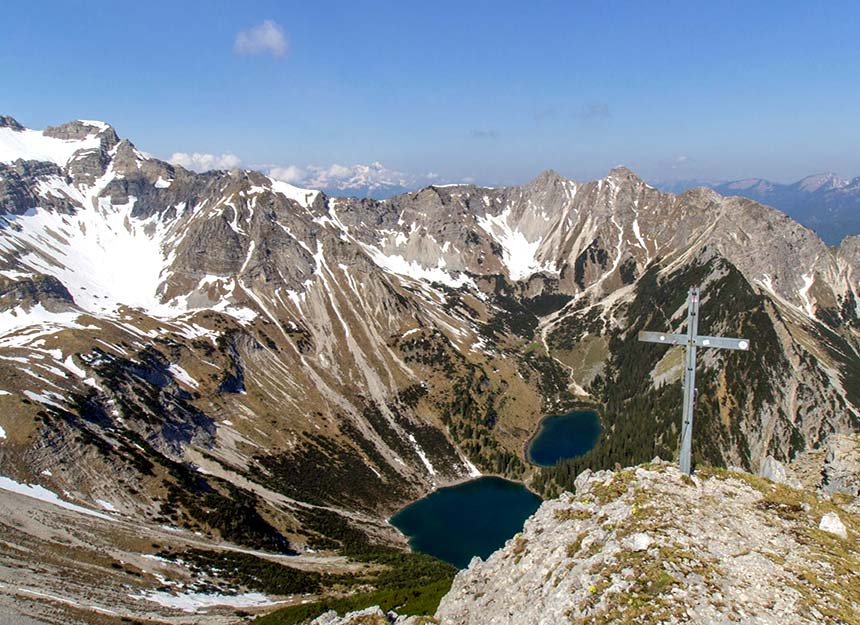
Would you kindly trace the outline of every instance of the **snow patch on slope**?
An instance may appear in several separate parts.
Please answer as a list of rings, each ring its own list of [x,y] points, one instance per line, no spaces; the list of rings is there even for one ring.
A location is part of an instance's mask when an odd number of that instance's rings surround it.
[[[157,603],[162,606],[181,610],[187,612],[196,612],[203,608],[218,606],[224,606],[237,608],[258,607],[276,604],[267,596],[257,592],[231,595],[216,593],[212,594],[191,592],[182,594],[173,594],[163,591],[149,591],[140,595],[128,595],[134,599],[142,599]]]
[[[95,133],[82,140],[65,140],[45,136],[41,131],[26,129],[22,131],[16,131],[8,127],[1,127],[0,132],[0,162],[10,163],[20,159],[27,160],[52,162],[62,167],[66,165],[71,158],[78,150],[89,149],[99,149],[102,141]]]
[[[319,191],[299,188],[282,181],[269,178],[273,192],[280,193],[289,199],[293,200],[307,209],[314,201],[319,193]]]
[[[175,378],[193,389],[197,389],[199,385],[197,381],[183,368],[177,364],[171,363],[168,367],[168,369]]]
[[[53,313],[44,308],[40,302],[27,309],[20,306],[0,312],[0,337],[22,328],[32,326],[39,326],[48,331],[58,330],[64,327],[75,327],[79,313],[73,311]]]
[[[424,267],[415,261],[408,261],[401,255],[386,255],[376,247],[362,244],[376,265],[387,271],[401,276],[405,276],[421,282],[437,282],[453,288],[457,288],[467,285],[474,286],[474,282],[469,277],[462,273],[455,276],[444,270],[445,264],[444,259],[440,259],[435,267]]]
[[[815,279],[814,273],[802,275],[803,285],[799,290],[798,295],[803,303],[803,307],[806,313],[812,318],[814,318],[813,302],[809,295],[809,291]]]
[[[155,217],[143,221],[131,215],[137,199],[131,196],[126,204],[114,205],[109,198],[99,198],[97,209],[84,209],[71,216],[38,208],[20,216],[6,216],[21,229],[6,229],[6,239],[0,242],[0,252],[13,252],[28,245],[38,251],[30,251],[19,259],[20,264],[35,271],[56,277],[64,284],[80,307],[95,313],[113,313],[122,305],[142,308],[153,313],[174,314],[180,311],[166,307],[158,300],[157,291],[167,264],[162,248],[166,227]]]
[[[59,498],[57,494],[39,485],[23,484],[4,476],[0,476],[0,489],[6,490],[58,506],[73,511],[78,512],[106,520],[114,520],[111,516],[80,506],[71,503]]]
[[[434,467],[417,441],[413,434],[408,434],[408,438],[412,444],[414,449],[424,465],[428,472],[431,476],[435,476],[436,472]]]
[[[509,223],[511,210],[508,206],[498,217],[488,214],[477,220],[478,225],[497,241],[502,248],[503,252],[502,262],[507,267],[511,280],[515,281],[523,279],[539,271],[552,271],[551,265],[547,264],[543,265],[535,258],[543,238],[530,242],[522,232],[511,227]]]

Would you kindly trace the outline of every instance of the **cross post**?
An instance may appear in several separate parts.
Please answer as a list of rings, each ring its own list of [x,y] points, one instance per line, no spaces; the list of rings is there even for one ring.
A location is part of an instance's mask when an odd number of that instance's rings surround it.
[[[688,475],[692,474],[691,459],[692,427],[695,398],[696,358],[697,347],[708,347],[740,350],[745,351],[749,349],[749,340],[741,338],[702,336],[698,334],[699,288],[694,286],[689,292],[688,299],[687,334],[673,334],[645,331],[639,333],[638,341],[660,343],[670,345],[685,345],[685,367],[683,385],[682,423],[681,436],[680,468],[682,472]]]

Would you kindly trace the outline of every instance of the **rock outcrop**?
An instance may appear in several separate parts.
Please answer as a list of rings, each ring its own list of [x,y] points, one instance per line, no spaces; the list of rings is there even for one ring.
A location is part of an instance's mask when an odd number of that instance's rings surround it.
[[[860,434],[839,434],[830,437],[826,449],[823,486],[823,490],[828,493],[843,493],[856,497],[860,496]]]
[[[568,493],[544,503],[518,535],[484,562],[477,559],[457,575],[451,590],[443,599],[435,616],[442,625],[553,625],[559,623],[728,623],[785,624],[855,623],[860,610],[860,517],[810,493],[744,473],[702,469],[689,479],[671,465],[655,463],[618,471],[586,472],[577,479],[576,495]]]
[[[385,613],[378,607],[374,606],[369,608],[349,613],[341,617],[334,611],[329,611],[313,620],[309,625],[428,625],[434,623],[434,619],[423,616],[404,616],[393,613]]]

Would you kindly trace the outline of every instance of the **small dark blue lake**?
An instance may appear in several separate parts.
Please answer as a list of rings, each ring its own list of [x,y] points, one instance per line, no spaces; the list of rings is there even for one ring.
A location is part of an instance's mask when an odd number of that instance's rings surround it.
[[[473,556],[487,557],[522,529],[525,520],[535,512],[542,500],[519,483],[496,477],[482,477],[456,486],[440,489],[401,510],[391,518],[391,523],[407,536],[413,551],[427,553],[461,568],[465,568]]]
[[[541,423],[540,429],[529,445],[527,452],[528,460],[537,466],[548,467],[553,466],[561,460],[575,457],[583,454],[593,448],[597,442],[602,431],[598,414],[592,410],[578,410],[562,415],[547,417]]]

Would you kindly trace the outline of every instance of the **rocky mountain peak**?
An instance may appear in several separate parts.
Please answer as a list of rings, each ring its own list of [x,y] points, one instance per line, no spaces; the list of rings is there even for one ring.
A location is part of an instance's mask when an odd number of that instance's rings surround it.
[[[554,170],[548,169],[543,171],[525,186],[534,187],[547,187],[567,180],[566,178]]]
[[[689,189],[678,195],[679,198],[692,203],[703,205],[719,202],[723,196],[722,196],[711,188],[702,186]]]
[[[642,179],[633,171],[625,166],[620,165],[611,169],[608,173],[607,178],[610,178],[623,181],[627,181],[637,183],[642,182]]]
[[[108,124],[99,121],[83,120],[74,120],[58,126],[49,126],[44,129],[43,134],[48,137],[66,140],[74,140],[79,141],[94,135],[103,136],[114,145],[119,141],[118,136],[114,128]]]
[[[831,172],[824,172],[826,173],[817,174],[805,177],[797,183],[798,187],[805,192],[812,193],[819,191],[839,188],[847,185],[850,181],[843,179],[836,174]]]
[[[23,131],[24,127],[11,116],[6,116],[0,115],[0,128],[6,127],[10,128],[15,131]]]
[[[732,192],[738,192],[742,191],[750,193],[766,193],[773,190],[774,184],[766,180],[758,178],[750,178],[734,181],[723,185],[727,194],[732,194]]]
[[[136,149],[132,142],[124,138],[115,145],[116,149],[115,153],[113,157],[114,166],[121,170],[124,170],[136,165],[140,153]]]

